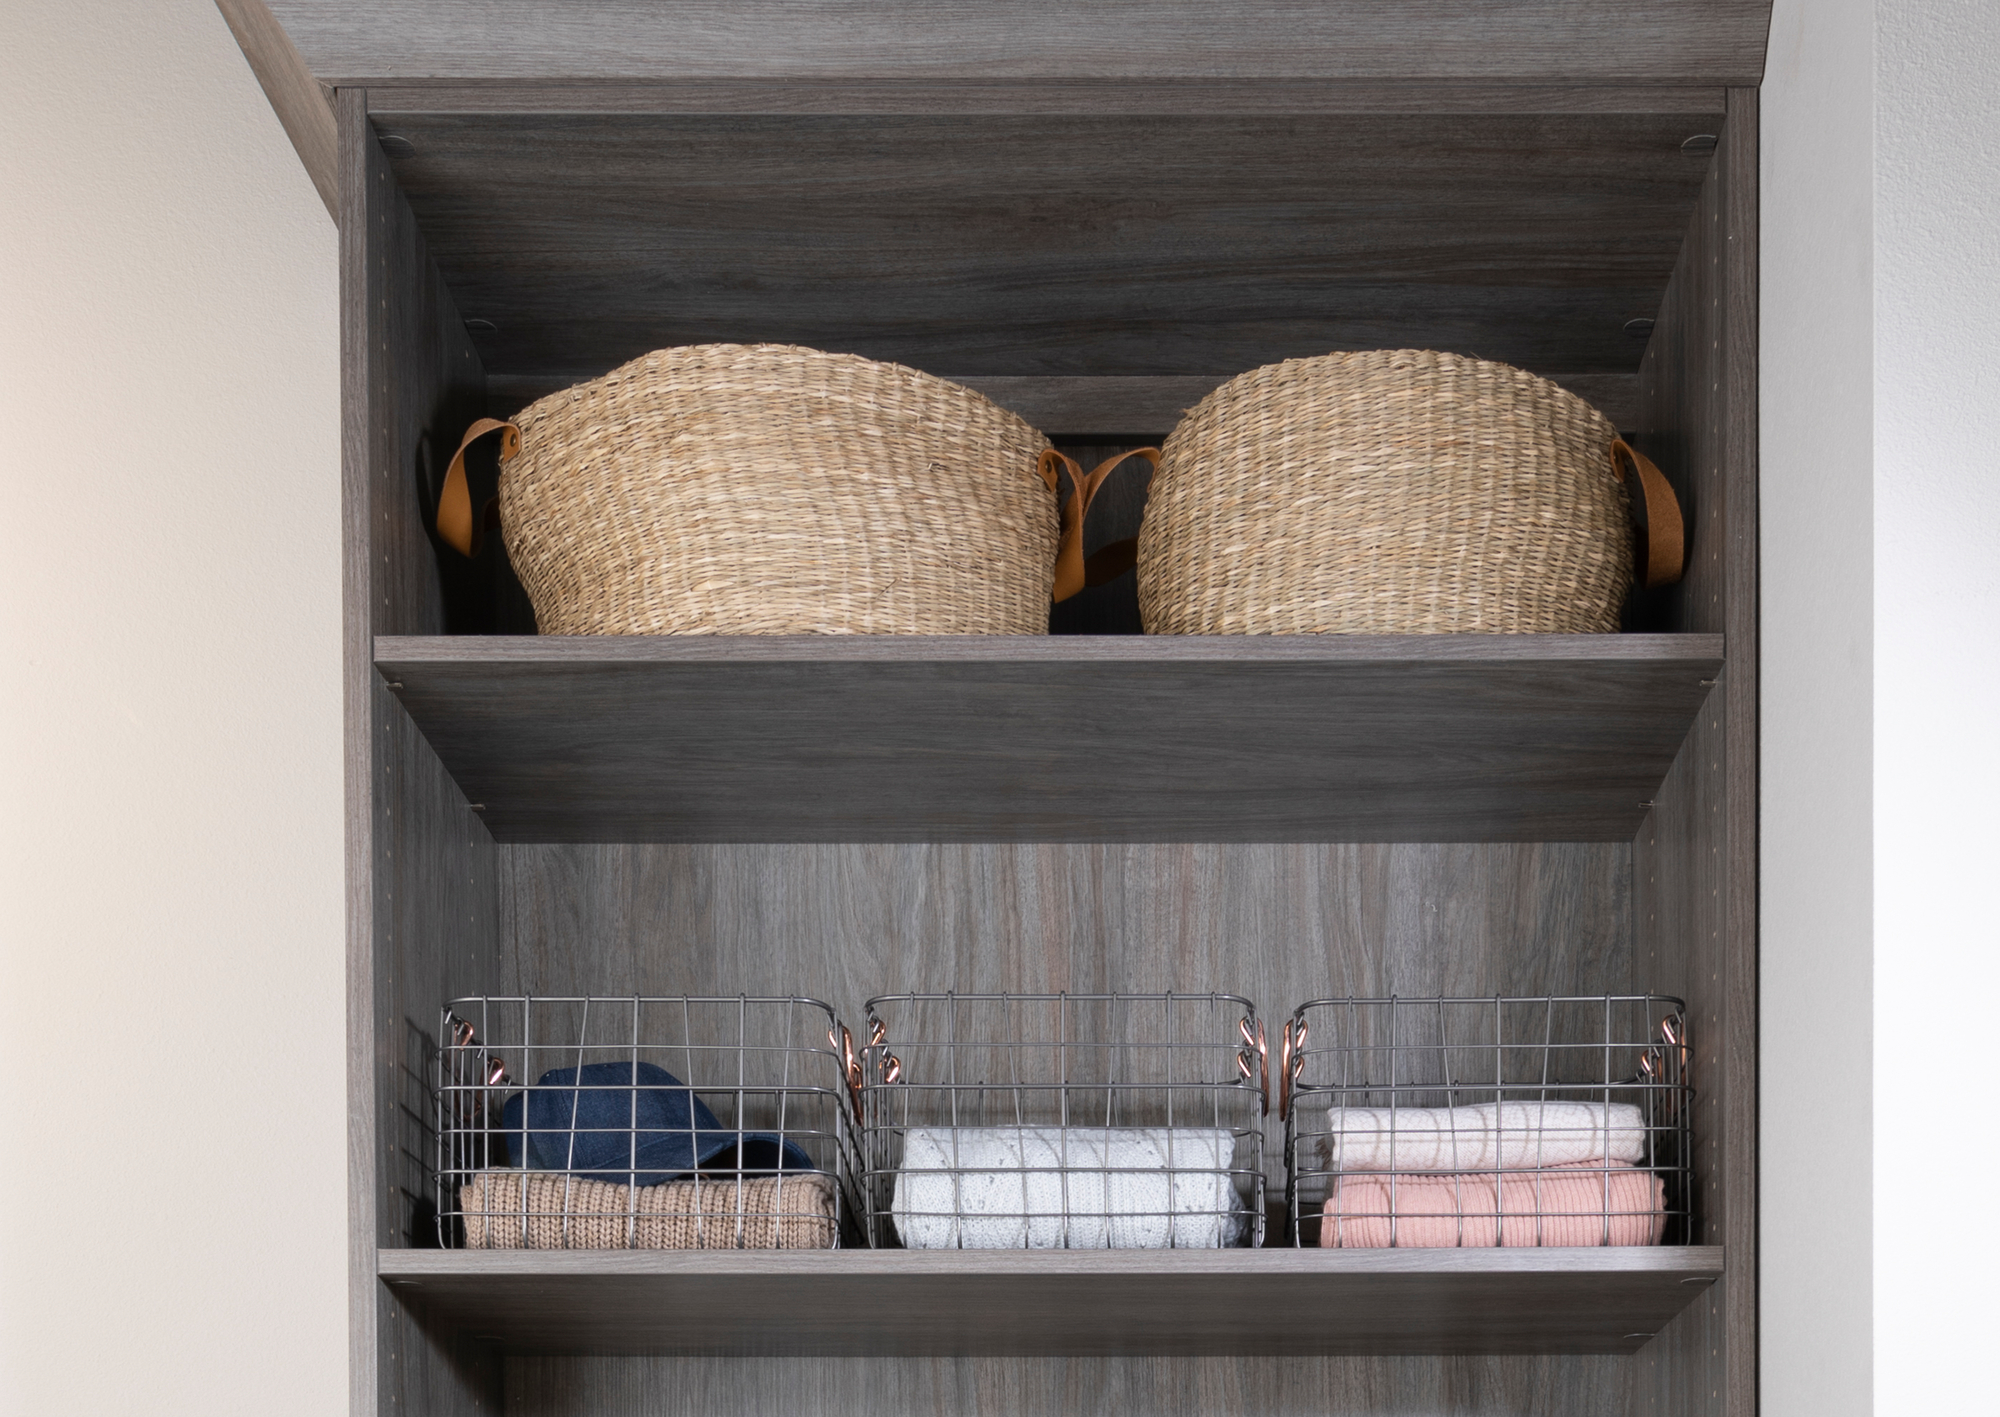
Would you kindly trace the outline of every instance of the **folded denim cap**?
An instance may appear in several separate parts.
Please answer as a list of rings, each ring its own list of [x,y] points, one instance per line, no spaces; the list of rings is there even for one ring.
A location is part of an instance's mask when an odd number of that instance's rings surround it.
[[[642,1186],[658,1185],[703,1168],[764,1173],[816,1170],[808,1154],[795,1143],[770,1132],[741,1133],[725,1127],[691,1090],[663,1068],[647,1063],[616,1062],[552,1070],[541,1076],[536,1088],[515,1094],[506,1101],[501,1115],[511,1165],[521,1166],[524,1134],[528,1169],[567,1172],[597,1181]]]

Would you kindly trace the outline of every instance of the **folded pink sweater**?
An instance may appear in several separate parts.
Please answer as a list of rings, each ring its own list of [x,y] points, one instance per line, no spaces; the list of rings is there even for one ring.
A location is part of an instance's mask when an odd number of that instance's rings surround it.
[[[1501,1172],[1412,1174],[1342,1173],[1329,1176],[1320,1234],[1321,1247],[1407,1248],[1647,1245],[1660,1243],[1665,1223],[1664,1185],[1659,1175],[1620,1163]]]

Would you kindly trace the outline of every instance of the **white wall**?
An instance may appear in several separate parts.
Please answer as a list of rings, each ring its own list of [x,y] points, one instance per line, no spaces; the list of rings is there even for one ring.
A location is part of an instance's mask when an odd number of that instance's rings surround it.
[[[345,1413],[346,1406],[336,267],[335,231],[211,0],[6,0],[0,75],[0,594],[4,604],[4,789],[0,791],[0,1029],[9,1084],[0,1160],[0,1410],[23,1417]]]
[[[2000,1034],[2000,566],[2000,483],[1992,453],[2000,412],[2000,5],[1993,0],[1878,0],[1875,136],[1875,785],[1876,1397],[1881,1414],[1971,1413],[2000,1407],[1991,1366],[2000,1320],[2000,1229],[1987,1193],[2000,1166],[2000,1133],[1961,1126],[1966,1105],[1991,1101]]]
[[[1761,102],[1761,799],[1760,1375],[1764,1417],[1856,1417],[1871,1410],[1870,1147],[1871,930],[1872,566],[1873,0],[1777,0]]]
[[[1995,1133],[1960,1123],[1991,1092],[1995,1003],[2000,997],[2000,741],[2000,488],[1988,467],[2000,398],[2000,7],[1991,0],[1778,0],[1764,95],[1763,318],[1763,1007],[1762,1382],[1766,1417],[1992,1411],[1989,1359],[2000,1311],[1989,1277],[2000,1268],[2000,1236],[1982,1188],[2000,1164]]]

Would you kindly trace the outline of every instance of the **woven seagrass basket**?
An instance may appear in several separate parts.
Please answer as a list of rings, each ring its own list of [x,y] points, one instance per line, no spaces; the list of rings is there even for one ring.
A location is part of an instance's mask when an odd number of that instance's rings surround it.
[[[510,423],[481,419],[465,438],[503,431],[498,509],[507,549],[544,634],[1045,633],[1061,533],[1053,452],[1037,429],[968,389],[901,366],[789,346],[704,345],[661,350],[531,405]],[[437,525],[444,539],[470,554],[481,534],[466,489],[462,445],[447,480]]]
[[[1138,590],[1144,627],[1151,633],[1253,634],[1615,631],[1635,571],[1625,460],[1640,478],[1652,530],[1646,564],[1648,584],[1678,578],[1682,535],[1677,506],[1657,470],[1620,442],[1612,423],[1580,398],[1541,378],[1505,365],[1427,350],[1335,354],[1265,366],[1230,380],[1192,408],[1165,443],[1138,542]]]

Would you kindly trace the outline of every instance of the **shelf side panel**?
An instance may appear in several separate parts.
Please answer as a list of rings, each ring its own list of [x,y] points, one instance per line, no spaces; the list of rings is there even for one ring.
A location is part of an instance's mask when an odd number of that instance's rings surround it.
[[[436,445],[444,431],[477,414],[485,397],[481,370],[368,124],[362,92],[337,95],[340,144],[348,919],[352,1412],[469,1417],[499,1412],[497,1359],[467,1340],[433,1337],[375,1278],[376,1246],[423,1244],[433,1234],[428,1096],[440,1000],[478,985],[494,965],[495,846],[443,766],[371,664],[374,635],[390,632],[437,634],[447,627],[450,598],[436,575],[422,522],[421,473],[442,468]]]
[[[1631,1411],[1648,1417],[1718,1417],[1755,1411],[1756,781],[1756,306],[1757,94],[1733,89],[1717,152],[1642,370],[1642,441],[1680,489],[1691,530],[1689,573],[1681,585],[1649,607],[1668,629],[1725,633],[1728,659],[1634,843],[1633,896],[1636,977],[1687,999],[1692,1023],[1697,1243],[1728,1245],[1729,1273],[1638,1355]]]

